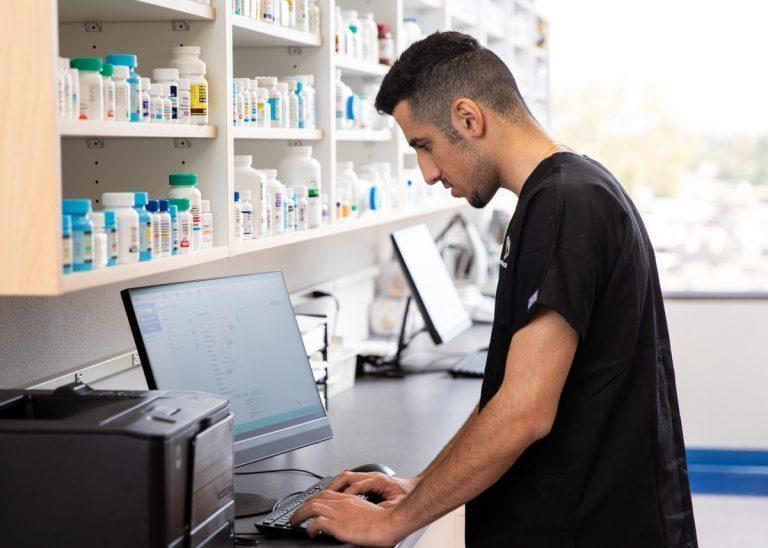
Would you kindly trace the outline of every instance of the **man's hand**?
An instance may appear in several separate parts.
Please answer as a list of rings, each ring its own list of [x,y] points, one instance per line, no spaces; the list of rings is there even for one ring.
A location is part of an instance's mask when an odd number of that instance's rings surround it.
[[[388,476],[379,472],[354,472],[346,471],[334,479],[325,489],[351,495],[356,495],[369,493],[379,495],[383,500],[379,505],[386,508],[395,505],[412,491],[418,483],[419,478],[398,478]]]
[[[393,546],[405,536],[395,524],[392,518],[392,509],[382,507],[363,500],[357,496],[325,490],[313,497],[297,510],[290,521],[294,527],[312,518],[306,529],[312,538],[322,531],[331,534],[339,541],[366,546]]]

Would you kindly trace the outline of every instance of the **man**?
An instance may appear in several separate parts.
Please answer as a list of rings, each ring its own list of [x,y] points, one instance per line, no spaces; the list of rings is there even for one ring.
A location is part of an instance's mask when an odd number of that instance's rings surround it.
[[[423,473],[412,479],[390,479],[378,474],[344,473],[294,515],[296,523],[313,518],[309,532],[326,531],[345,541],[366,545],[390,545],[465,503],[467,547],[694,547],[697,543],[667,327],[653,250],[638,212],[618,182],[603,166],[555,142],[537,123],[521,98],[512,74],[498,57],[464,33],[435,33],[406,50],[384,79],[375,104],[380,111],[393,114],[416,153],[427,183],[441,182],[455,197],[464,197],[473,207],[483,208],[501,187],[514,192],[520,199],[507,231],[501,257],[495,316],[479,405],[450,442]],[[363,492],[379,492],[387,501],[377,507],[354,496]]]

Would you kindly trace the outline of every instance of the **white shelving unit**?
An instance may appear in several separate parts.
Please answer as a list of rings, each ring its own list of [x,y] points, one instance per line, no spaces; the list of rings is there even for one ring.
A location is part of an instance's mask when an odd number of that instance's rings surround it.
[[[0,77],[23,77],[19,72],[35,66],[29,77],[40,83],[41,70],[51,76],[27,107],[15,101],[25,118],[6,114],[19,135],[4,157],[12,160],[19,170],[13,181],[1,181],[12,194],[4,200],[14,206],[6,220],[20,232],[37,238],[24,246],[0,247],[0,264],[11,265],[0,269],[0,295],[55,295],[120,282],[304,242],[450,212],[465,204],[441,192],[442,199],[414,207],[382,212],[353,220],[335,220],[335,207],[330,207],[330,224],[318,229],[245,242],[235,242],[232,197],[235,187],[233,164],[235,154],[252,154],[255,168],[275,168],[289,145],[310,145],[322,166],[322,187],[332,206],[336,202],[336,162],[353,160],[357,167],[370,162],[390,162],[393,176],[404,183],[417,158],[402,138],[399,129],[378,131],[342,131],[335,128],[335,73],[340,68],[345,82],[359,93],[366,85],[379,83],[390,67],[362,62],[335,54],[334,6],[373,12],[378,23],[387,23],[402,51],[404,17],[419,17],[425,32],[455,28],[474,34],[515,68],[519,58],[546,64],[546,49],[531,45],[530,34],[518,37],[513,29],[479,16],[475,1],[454,2],[438,0],[321,0],[321,35],[317,36],[232,14],[232,0],[215,0],[213,7],[189,0],[42,0],[33,4],[15,3],[7,15],[15,32],[10,44],[25,52],[25,61],[0,68]],[[201,193],[210,200],[215,221],[214,248],[176,257],[82,273],[61,275],[61,197],[90,197],[98,210],[102,192],[144,190],[152,197],[164,197],[169,173],[197,172]],[[66,121],[56,119],[56,57],[99,56],[123,51],[138,54],[140,75],[150,77],[153,68],[167,66],[173,45],[200,45],[209,83],[209,126]],[[232,127],[231,93],[234,76],[315,74],[318,129],[293,129]],[[481,0],[511,19],[518,13],[535,16],[532,3],[515,0]],[[546,102],[546,89],[536,89],[540,104]],[[28,186],[16,184],[20,177],[35,182]]]

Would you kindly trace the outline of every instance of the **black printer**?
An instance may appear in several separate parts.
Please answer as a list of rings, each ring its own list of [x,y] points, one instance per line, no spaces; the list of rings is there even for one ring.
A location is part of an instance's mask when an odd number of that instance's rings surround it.
[[[83,384],[72,384],[53,391],[0,390],[0,543],[4,546],[142,547],[231,546],[234,522],[233,422],[226,398],[195,392],[165,391],[97,391]]]

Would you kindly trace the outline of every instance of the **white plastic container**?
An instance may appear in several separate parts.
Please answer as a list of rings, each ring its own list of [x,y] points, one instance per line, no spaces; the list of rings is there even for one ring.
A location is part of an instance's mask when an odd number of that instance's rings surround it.
[[[277,87],[282,99],[281,101],[282,105],[282,114],[279,127],[286,128],[290,128],[290,107],[289,102],[290,94],[288,82],[282,81],[278,81]]]
[[[188,78],[179,78],[179,124],[191,124],[191,108],[190,104],[191,100],[190,89],[190,82]]]
[[[201,48],[196,46],[177,46],[172,49],[172,58],[170,62],[170,66],[179,70],[180,78],[187,78],[190,82],[190,107],[192,124],[201,125],[208,124],[208,84],[205,78],[206,70],[206,65],[200,58]]]
[[[104,119],[108,121],[115,121],[115,109],[116,105],[115,90],[115,85],[112,79],[113,71],[113,65],[109,64],[104,64],[101,73],[103,80],[103,89],[104,115]]]
[[[115,121],[129,121],[130,117],[130,86],[127,81],[129,74],[129,67],[120,65],[114,65],[114,70],[112,79],[115,87]]]
[[[379,63],[379,57],[378,29],[373,14],[369,12],[364,14],[361,24],[362,28],[357,31],[361,33],[361,40],[364,60],[371,63]]]
[[[109,252],[107,236],[105,229],[105,217],[103,212],[91,212],[86,215],[93,223],[93,269],[99,269],[106,268],[109,257]]]
[[[200,191],[197,186],[198,179],[196,174],[192,173],[177,173],[169,175],[169,180],[170,188],[167,193],[168,198],[186,198],[190,200],[190,208],[189,213],[192,218],[192,237],[191,235],[192,250],[199,250],[202,246],[202,232],[201,209],[202,196]]]
[[[278,81],[276,77],[260,77],[256,79],[260,90],[265,89],[268,93],[268,98],[270,106],[270,124],[264,127],[280,127],[283,109],[282,96],[277,87]]]
[[[150,122],[150,103],[151,99],[149,90],[150,90],[151,83],[149,78],[140,78],[141,85],[140,98],[141,120],[143,122]]]
[[[242,217],[243,239],[246,240],[254,239],[254,206],[251,201],[251,190],[245,189],[240,192],[240,205]]]
[[[71,95],[70,100],[71,100],[69,112],[69,118],[75,120],[79,119],[80,113],[80,92],[79,73],[78,69],[70,67],[68,70],[72,83],[71,88]]]
[[[162,96],[163,102],[163,123],[177,123],[178,120],[173,120],[173,102],[170,97],[171,90],[171,86],[167,84],[162,84],[163,92]]]
[[[337,194],[336,199],[342,201],[349,200],[350,204],[354,204],[359,206],[358,201],[358,183],[359,179],[357,174],[354,169],[354,163],[350,161],[337,162]]]
[[[235,188],[241,192],[249,190],[251,194],[251,201],[253,206],[254,218],[253,238],[257,238],[267,236],[267,218],[266,213],[267,191],[267,177],[263,172],[257,170],[252,167],[252,156],[248,155],[236,155],[234,158],[234,168]]]
[[[234,193],[234,223],[235,237],[237,241],[242,241],[244,238],[244,228],[243,221],[242,208],[240,198],[240,194],[237,190]]]
[[[267,187],[266,187],[268,203],[272,211],[271,222],[271,234],[282,234],[284,231],[284,204],[283,200],[284,188],[282,184],[277,178],[277,170],[269,169],[262,170],[267,178]]]
[[[149,112],[150,116],[150,122],[155,123],[164,123],[164,102],[162,93],[163,91],[163,85],[154,83],[150,87],[150,108]]]
[[[342,74],[341,70],[336,70],[336,76],[337,76],[335,84],[336,90],[336,107],[335,111],[336,115],[336,127],[343,130],[351,128],[351,121],[347,115],[349,99],[352,94],[351,88],[344,83],[341,78]]]
[[[303,187],[309,189],[317,189],[318,193],[322,193],[321,175],[321,165],[316,159],[312,158],[312,146],[298,146],[294,147],[289,147],[286,155],[277,168],[280,182],[287,186],[296,188]]]
[[[137,263],[139,259],[139,216],[133,206],[135,198],[134,193],[128,192],[111,192],[102,194],[101,203],[104,208],[114,212],[117,226],[118,240],[118,264],[130,264]]]
[[[179,117],[178,107],[179,105],[178,95],[179,87],[179,70],[175,68],[157,68],[153,70],[153,79],[156,83],[160,83],[169,86],[166,90],[171,104],[171,112],[170,123],[178,123]]]
[[[211,248],[213,245],[213,217],[210,206],[210,200],[202,200],[201,205],[202,240],[202,248]]]
[[[316,189],[308,189],[308,226],[310,229],[320,227],[323,221],[322,202],[321,197]]]
[[[78,69],[79,73],[80,106],[79,117],[80,120],[100,121],[104,120],[103,81],[100,73],[102,66],[102,61],[98,58],[76,58],[71,61],[72,67]]]

